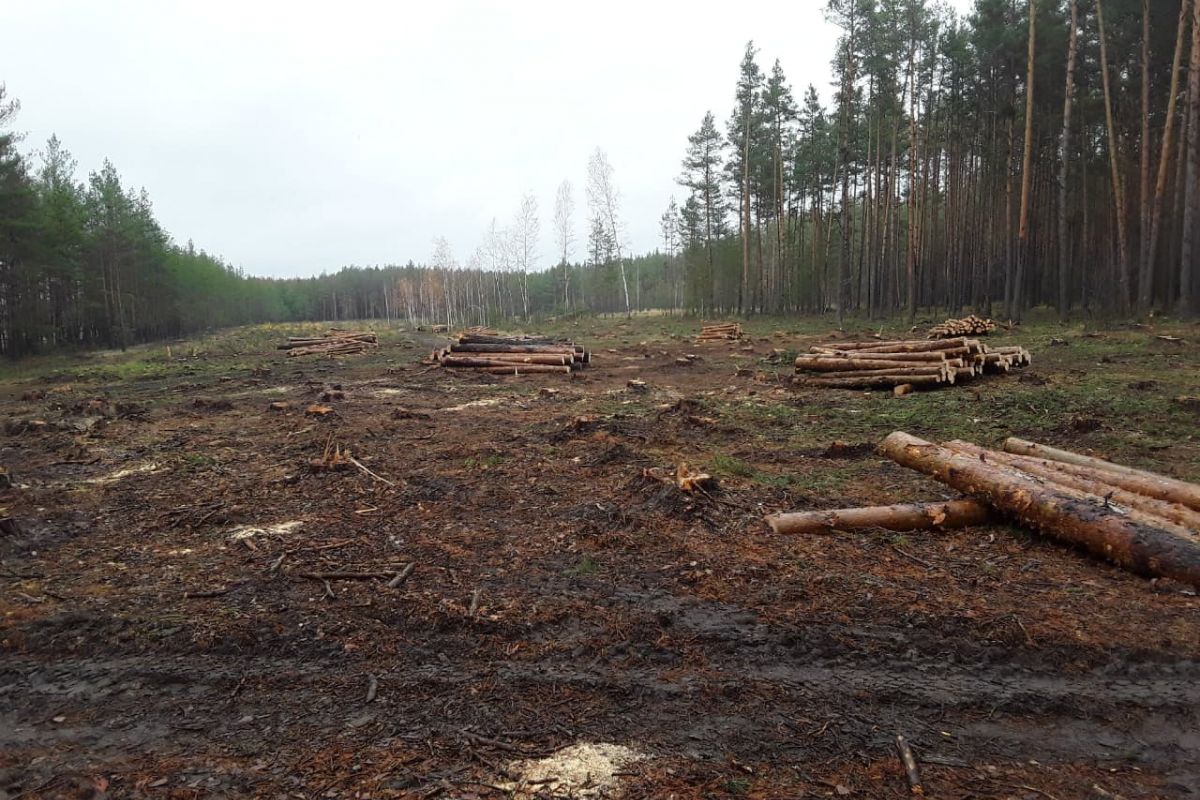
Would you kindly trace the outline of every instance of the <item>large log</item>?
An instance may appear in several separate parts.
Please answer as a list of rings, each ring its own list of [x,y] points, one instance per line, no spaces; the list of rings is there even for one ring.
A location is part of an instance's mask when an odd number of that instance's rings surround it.
[[[880,452],[902,465],[924,473],[958,490],[970,495],[1056,539],[1075,545],[1139,574],[1155,577],[1168,577],[1200,587],[1200,543],[1128,516],[1097,498],[1093,500],[1065,488],[1044,484],[945,447],[925,441],[902,432],[894,432],[881,443]]]
[[[442,359],[443,364],[449,366],[484,366],[503,365],[509,363],[541,364],[561,366],[573,364],[573,359],[571,355],[509,353],[497,353],[482,355],[460,355],[456,353],[451,353]]]
[[[1108,469],[1109,462],[1092,459],[1094,466],[1085,466],[1077,463],[1065,462],[1054,459],[1042,458],[1041,462],[1044,466],[1066,474],[1087,478],[1094,478],[1116,487],[1171,503],[1177,503],[1194,510],[1200,510],[1200,485],[1118,465],[1119,469]],[[1065,451],[1057,451],[1082,459],[1089,458]],[[1013,439],[1006,441],[1006,448]]]
[[[530,345],[453,343],[450,347],[451,352],[485,353],[517,353],[540,354],[567,354],[581,357],[582,352],[572,347],[560,345]]]
[[[1169,480],[1174,480],[1154,473],[1126,466],[1102,459],[1087,456],[1010,436],[1004,443],[1003,449],[1009,453],[1051,460],[1074,465],[1099,469],[1133,476]],[[1196,484],[1184,484],[1192,487]]]
[[[474,369],[477,371],[481,371],[493,374],[520,375],[538,373],[571,373],[571,367],[567,366],[537,365],[511,365],[492,366]]]
[[[776,534],[801,534],[881,528],[894,531],[959,528],[986,523],[989,511],[987,506],[970,499],[939,502],[900,504],[887,506],[867,507],[776,514],[767,518],[767,523]]]
[[[795,366],[800,369],[808,371],[825,372],[833,372],[844,371],[848,369],[904,369],[903,363],[883,359],[874,359],[860,358],[854,359],[835,357],[801,355],[796,358]]]
[[[830,378],[842,378],[871,377],[881,375],[894,375],[898,376],[919,375],[940,375],[945,376],[948,372],[948,367],[940,363],[926,366],[897,367],[888,369],[873,369],[869,370],[857,369],[848,369],[844,371],[814,373],[812,377],[819,380]]]
[[[801,357],[843,358],[852,360],[869,359],[915,362],[939,362],[947,358],[946,352],[904,353],[862,353],[858,351],[845,352],[825,348],[813,347],[813,352]],[[965,348],[961,354],[966,354]]]
[[[984,460],[1014,468],[1035,477],[1102,498],[1109,502],[1142,512],[1181,527],[1183,533],[1193,532],[1200,536],[1200,513],[1186,506],[1126,490],[1107,482],[1108,474],[1098,471],[1086,476],[1063,471],[1057,467],[1068,466],[1053,462],[989,450],[961,440],[945,442],[944,446]]]
[[[901,384],[922,385],[936,385],[944,383],[953,383],[953,379],[948,379],[943,375],[900,375],[890,372],[886,374],[837,378],[826,378],[818,374],[811,376],[804,376],[805,383],[817,386],[832,388],[862,388],[892,386]]]

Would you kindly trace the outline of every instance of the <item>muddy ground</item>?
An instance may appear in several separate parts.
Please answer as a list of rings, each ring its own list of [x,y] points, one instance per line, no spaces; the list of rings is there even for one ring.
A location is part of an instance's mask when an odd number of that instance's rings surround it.
[[[905,797],[910,792],[892,742],[902,732],[916,750],[929,796],[982,798],[1188,797],[1200,787],[1200,608],[1185,585],[1147,581],[1005,523],[954,532],[773,537],[761,522],[768,511],[952,497],[943,486],[877,457],[872,447],[891,430],[995,445],[1016,434],[1200,481],[1200,328],[1024,327],[994,337],[1032,348],[1035,362],[1022,372],[911,396],[791,387],[791,355],[829,337],[828,322],[755,321],[749,342],[697,345],[681,337],[696,321],[640,319],[555,324],[595,351],[593,366],[575,375],[518,378],[455,374],[418,363],[439,338],[387,330],[379,351],[340,359],[288,359],[271,348],[288,330],[256,328],[189,343],[20,365],[0,387],[0,459],[14,482],[0,499],[21,530],[0,539],[0,797],[538,797]],[[640,755],[570,789],[541,778],[521,784],[522,763],[580,743],[624,745]],[[683,462],[716,476],[717,489],[690,496],[643,474]],[[333,441],[366,468],[318,473],[307,465]],[[333,409],[322,418],[305,413],[316,402]]]

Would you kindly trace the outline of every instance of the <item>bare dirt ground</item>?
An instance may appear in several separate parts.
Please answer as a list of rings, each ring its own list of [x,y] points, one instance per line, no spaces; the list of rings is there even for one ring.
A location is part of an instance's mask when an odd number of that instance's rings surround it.
[[[952,532],[775,538],[761,522],[768,511],[951,497],[944,487],[875,456],[873,446],[892,429],[995,446],[1008,434],[1049,442],[1200,480],[1200,383],[1200,327],[1104,330],[1033,325],[994,337],[1031,347],[1036,361],[1026,371],[910,396],[790,387],[791,354],[829,336],[828,322],[754,321],[749,342],[697,345],[679,336],[698,322],[641,318],[556,325],[595,351],[592,368],[572,376],[501,377],[453,374],[418,363],[436,337],[388,331],[378,352],[342,360],[288,359],[270,348],[287,330],[261,327],[194,343],[32,364],[0,384],[0,458],[15,484],[0,499],[22,530],[0,541],[0,798],[77,797],[905,797],[910,792],[891,742],[901,732],[913,743],[930,796],[987,798],[1188,797],[1200,786],[1200,609],[1190,588],[1138,578],[1018,528],[999,525]],[[591,765],[564,784],[526,764],[579,744],[620,745],[629,757]],[[642,476],[646,467],[674,468],[681,460],[718,477],[719,490],[693,497]],[[370,471],[313,472],[307,466],[332,439]],[[324,397],[334,413],[316,418],[304,410]],[[387,585],[410,562],[407,579]]]

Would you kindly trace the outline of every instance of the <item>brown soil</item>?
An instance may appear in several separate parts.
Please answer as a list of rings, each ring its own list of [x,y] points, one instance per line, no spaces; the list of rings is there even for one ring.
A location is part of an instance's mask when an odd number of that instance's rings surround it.
[[[791,389],[773,347],[797,348],[801,340],[697,345],[669,339],[641,345],[618,338],[591,340],[596,363],[579,375],[500,378],[429,369],[415,361],[434,341],[337,361],[261,357],[270,370],[211,369],[110,385],[37,381],[0,387],[11,418],[46,420],[46,427],[13,426],[0,440],[15,485],[0,498],[22,530],[0,541],[0,797],[511,797],[511,764],[585,741],[627,745],[647,757],[621,768],[625,797],[905,797],[910,793],[892,742],[902,732],[914,746],[930,796],[991,798],[1186,797],[1200,782],[1200,645],[1195,594],[1182,586],[1148,582],[1017,529],[999,526],[933,534],[772,537],[761,520],[771,510],[947,498],[943,487],[878,458],[872,448],[894,421],[851,415],[862,393]],[[1044,387],[1013,375],[918,398],[956,416]],[[642,474],[683,461],[717,476],[716,489],[686,494]],[[312,469],[332,441],[368,469]],[[1065,416],[1057,445],[1098,434]],[[905,408],[887,393],[865,409]],[[412,574],[392,589],[388,579],[412,561]],[[304,577],[326,573],[380,574],[381,578]],[[325,416],[305,414],[318,401],[335,409]]]

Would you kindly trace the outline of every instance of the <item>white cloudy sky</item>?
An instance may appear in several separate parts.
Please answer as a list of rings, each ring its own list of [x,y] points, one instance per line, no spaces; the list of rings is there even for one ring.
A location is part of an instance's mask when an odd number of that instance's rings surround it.
[[[334,270],[341,266],[427,260],[435,236],[445,236],[463,261],[479,242],[493,217],[507,224],[527,190],[538,197],[543,219],[542,258],[551,259],[549,224],[556,187],[566,177],[576,186],[578,255],[583,250],[586,160],[597,146],[607,151],[620,188],[630,244],[642,251],[658,244],[657,220],[673,192],[686,139],[709,108],[723,124],[732,106],[737,67],[746,40],[755,39],[764,71],[778,57],[798,94],[811,82],[829,96],[829,64],[838,31],[825,23],[819,0],[783,2],[506,2],[201,2],[4,0],[0,7],[0,79],[23,105],[16,124],[31,150],[56,132],[87,172],[109,157],[130,185],[147,187],[166,229],[260,275],[295,276]]]

